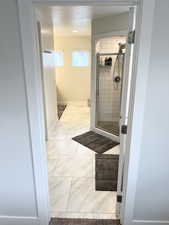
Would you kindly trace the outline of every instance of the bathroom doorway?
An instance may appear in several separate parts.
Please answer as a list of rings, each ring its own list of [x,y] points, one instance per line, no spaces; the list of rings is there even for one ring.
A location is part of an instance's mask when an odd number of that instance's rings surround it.
[[[121,155],[124,149],[121,149],[120,132],[120,117],[122,96],[123,80],[123,73],[126,50],[126,40],[128,28],[129,16],[129,7],[116,8],[104,7],[104,15],[103,12],[103,7],[79,6],[54,6],[38,5],[36,9],[36,15],[42,25],[43,62],[46,78],[55,77],[53,84],[56,86],[57,101],[51,106],[56,106],[56,103],[64,108],[56,121],[52,121],[52,127],[47,144],[48,172],[50,207],[50,217],[71,218],[120,219],[120,211],[117,202],[119,191],[119,186],[118,177],[121,178]],[[102,34],[95,35],[95,31],[100,33],[100,22],[107,24],[108,21],[112,21],[118,17],[115,29],[119,28],[119,20],[122,19],[126,30],[123,32],[117,32],[106,35]],[[89,93],[94,91],[95,86],[92,82],[95,74],[90,72],[90,66],[93,67],[96,63],[96,128],[103,133],[100,135],[95,131],[91,125],[92,109],[94,105],[93,95]],[[54,64],[48,64],[48,60],[49,54],[54,56]],[[95,60],[90,62],[90,44],[91,46],[91,56],[93,53],[93,47]],[[77,18],[71,17],[76,11],[79,16]],[[58,15],[60,15],[60,24],[58,24]],[[81,12],[84,12],[83,18],[81,18]],[[48,81],[48,90],[51,91]],[[90,42],[95,39],[96,43]],[[107,29],[112,29],[111,25]],[[49,106],[46,111],[49,112]],[[86,22],[84,25],[84,17]]]
[[[47,145],[48,171],[50,206],[50,214],[52,217],[65,218],[71,218],[120,219],[120,211],[117,204],[118,190],[118,172],[122,150],[120,144],[120,124],[124,66],[126,50],[126,43],[128,24],[124,22],[129,20],[129,7],[116,8],[104,7],[104,14],[99,6],[95,7],[85,6],[54,6],[38,5],[35,10],[37,18],[41,24],[41,33],[44,76],[46,95],[47,99],[46,110],[50,119],[49,113],[53,107],[58,109],[58,118],[51,120],[52,128],[50,130]],[[126,30],[123,32],[117,32],[106,35],[102,34],[95,36],[95,32],[101,32],[98,28],[97,24],[113,21],[117,17],[122,20]],[[97,129],[101,131],[101,135],[90,126],[91,109],[94,105],[90,90],[94,91],[94,86],[92,82],[94,74],[90,73],[91,67],[96,63],[96,119],[95,124]],[[55,102],[51,101],[53,96],[51,86],[55,85]],[[89,59],[94,47],[95,61]],[[119,28],[119,20],[117,20],[115,29]],[[53,57],[53,64],[49,62],[49,57]],[[96,37],[95,44],[90,40]],[[72,17],[75,13],[79,15],[76,18]],[[107,29],[112,30],[111,25]],[[58,22],[59,14],[60,16],[60,22]],[[81,17],[82,11],[85,14]]]
[[[30,11],[30,15],[25,14],[26,19],[20,20],[22,26],[21,27],[24,51],[24,60],[26,63],[26,70],[28,70],[29,63],[30,65],[34,65],[32,60],[36,58],[34,54],[35,54],[33,50],[35,50],[34,42],[32,36],[28,35],[32,32],[26,32],[25,28],[26,22],[28,23],[30,30],[34,32],[34,28],[32,22],[30,18],[32,8],[32,4],[30,4],[29,6],[28,4]],[[128,7],[125,2],[124,7],[121,3],[120,7],[120,11],[119,8],[116,9],[117,5],[117,3],[113,3],[113,0],[112,3],[112,7],[115,9],[114,14],[116,20],[110,19],[107,20],[112,22],[116,21],[118,22],[122,20],[118,20],[118,16],[121,16],[122,12],[121,11],[121,6],[123,11],[125,7],[127,7],[127,12],[131,5],[134,9],[135,8],[135,4],[130,4]],[[93,15],[92,13],[88,13],[87,15],[91,15],[92,25],[95,24],[98,29],[97,33],[101,32],[100,28],[103,28],[105,33],[108,24],[111,25],[111,29],[113,24],[107,23],[106,22],[106,26],[102,26],[105,21],[105,15],[102,19],[102,23],[99,18],[94,18],[99,20],[97,21],[99,22],[93,22]],[[98,210],[96,214],[100,217],[101,216],[100,207],[103,206],[107,207],[107,203],[103,204],[102,198],[101,201],[98,201],[98,207],[94,210]],[[24,17],[24,13],[25,7],[23,6],[27,5],[26,0],[23,5],[21,0],[20,2],[20,18]],[[130,26],[131,19],[131,15],[130,18],[130,22],[127,21],[129,20],[125,20],[123,15],[124,23],[126,25],[127,31],[132,31],[133,27]],[[43,162],[43,165],[46,159],[46,155],[43,150],[43,154],[37,154],[39,158],[36,158],[39,160]],[[89,205],[91,204],[85,204],[83,203],[79,205],[75,204],[73,205],[79,208],[80,210],[82,205],[85,209],[89,210]],[[35,88],[37,92],[34,92],[37,94],[38,98],[41,97],[41,91],[36,81],[36,83]],[[96,92],[95,91],[95,77],[92,77],[91,82],[92,80],[91,88],[92,86],[92,91]],[[93,106],[95,103],[92,98],[96,96],[92,92],[91,97],[91,106],[94,108]],[[43,148],[44,151],[45,148],[45,142],[41,143],[42,138],[41,136],[38,142],[40,142],[37,144],[41,144]],[[106,2],[108,3],[104,3],[108,8],[109,10],[113,11],[110,7],[110,2]],[[53,5],[57,5],[57,3],[61,4],[58,0],[53,0]],[[91,8],[96,5],[96,2],[92,1],[91,2]],[[120,158],[123,153],[124,148],[120,148]],[[60,189],[63,194],[63,195],[68,192],[62,188]],[[73,216],[77,215],[77,211],[73,211],[73,213],[71,210],[72,216]],[[42,107],[39,107],[38,112],[42,113],[43,110]],[[88,213],[89,212],[84,212],[85,216],[89,219]],[[66,15],[75,15],[77,13],[66,13]],[[103,6],[100,7],[100,11],[102,14],[103,10]],[[113,199],[116,205],[116,200],[117,195],[116,194],[114,199]],[[45,29],[44,31],[44,35],[49,34]],[[81,200],[81,196],[82,196],[80,192],[79,193],[79,200]],[[46,168],[42,170],[44,171],[46,175],[47,170]],[[126,184],[124,181],[123,184],[124,188],[126,188]],[[38,77],[39,79],[39,73],[36,71],[36,73],[35,73]],[[94,131],[92,123],[90,129]],[[91,111],[92,116],[90,117],[93,117],[93,108]],[[88,193],[85,188],[83,193]],[[67,4],[65,1],[65,5],[69,6],[69,5],[68,1]],[[63,212],[62,216],[66,216],[62,210],[61,213]],[[28,90],[30,94],[30,87],[28,86]],[[35,173],[36,177],[36,182],[37,180],[37,172]],[[57,188],[56,194],[58,197],[58,190]],[[89,199],[89,203],[92,203],[93,201]],[[27,35],[30,38],[23,38]],[[114,215],[112,216],[116,216],[115,210],[114,209]],[[30,47],[31,51],[26,51]],[[46,191],[46,196],[48,196],[48,191]],[[62,208],[57,207],[57,211]],[[85,6],[87,4],[86,3],[82,1]],[[92,76],[95,76],[95,73],[92,73]],[[33,78],[34,73],[32,73],[32,77],[30,78]],[[125,64],[129,66],[129,62]],[[38,62],[36,66],[36,70],[37,68],[38,66]],[[80,17],[83,14],[79,13]],[[95,33],[92,33],[93,36],[95,36]],[[77,191],[76,191],[72,193],[78,193]],[[109,196],[108,198],[108,202],[110,200]],[[48,199],[46,199],[46,202],[48,203]],[[51,215],[51,213],[49,213],[49,218]],[[46,204],[49,209],[48,205],[49,204],[44,203]],[[92,67],[94,63],[92,61]],[[124,85],[127,87],[128,89],[128,85]],[[124,121],[127,118],[123,118]],[[120,140],[120,146],[122,142]],[[74,166],[77,163],[73,163]],[[70,168],[69,164],[67,168]],[[123,166],[120,168],[124,168],[124,164]],[[82,184],[81,187],[85,187]],[[111,202],[110,205],[114,205]],[[106,209],[106,214],[108,214],[107,211]],[[43,126],[43,122],[41,121],[41,122]],[[55,164],[53,168],[55,169]],[[93,214],[93,209],[91,211]],[[110,215],[112,213],[112,209],[111,211]],[[122,27],[120,26],[119,30]],[[32,56],[32,59],[29,57]],[[118,13],[119,11],[119,15],[117,15]],[[35,70],[34,68],[31,70]],[[65,180],[63,177],[63,181]],[[70,199],[69,197],[68,195],[68,199]],[[114,207],[116,210],[116,206]],[[39,182],[41,185],[42,183]],[[42,120],[42,118],[39,119]],[[42,150],[42,148],[39,149]],[[71,159],[70,162],[72,162]],[[93,191],[93,189],[90,190]],[[86,198],[83,199],[86,200]],[[96,25],[99,24],[98,26]],[[67,206],[66,209],[68,208]],[[103,216],[105,219],[104,215]],[[72,206],[71,209],[72,210]]]

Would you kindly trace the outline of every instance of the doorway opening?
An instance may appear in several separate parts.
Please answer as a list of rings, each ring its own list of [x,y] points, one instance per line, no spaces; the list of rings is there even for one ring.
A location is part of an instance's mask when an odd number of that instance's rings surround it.
[[[128,86],[124,88],[124,79],[129,76],[124,72],[128,71],[130,59],[126,59],[127,51],[130,51],[126,43],[127,35],[129,28],[129,20],[130,8],[126,6],[117,7],[113,6],[50,6],[37,4],[35,8],[36,21],[40,24],[40,32],[38,44],[39,51],[42,58],[42,79],[44,90],[44,104],[46,118],[48,171],[50,204],[50,216],[60,218],[116,219],[121,219],[121,213],[118,200],[122,190],[122,172],[123,164],[121,156],[124,154],[124,140],[121,135],[121,117],[125,117],[122,111],[122,106],[127,92],[129,92]],[[96,137],[87,136],[87,145],[73,139],[76,137],[91,132],[95,133],[99,141],[98,149],[102,144],[103,152],[99,155],[91,146],[95,145]],[[117,143],[113,148],[111,144],[104,149],[108,141],[112,141]],[[102,137],[107,138],[102,141]]]

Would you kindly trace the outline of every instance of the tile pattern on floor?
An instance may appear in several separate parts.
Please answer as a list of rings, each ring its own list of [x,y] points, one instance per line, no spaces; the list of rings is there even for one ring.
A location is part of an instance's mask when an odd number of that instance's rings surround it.
[[[72,140],[72,137],[83,133],[89,131],[90,124],[90,108],[86,107],[68,105],[65,110],[61,118],[57,123],[57,127],[50,137],[47,146],[49,182],[49,186],[51,210],[51,214],[53,217],[68,218],[78,218],[101,219],[116,219],[116,192],[109,192],[95,191],[95,152],[94,152],[78,143]],[[104,154],[119,154],[119,146],[118,145]]]

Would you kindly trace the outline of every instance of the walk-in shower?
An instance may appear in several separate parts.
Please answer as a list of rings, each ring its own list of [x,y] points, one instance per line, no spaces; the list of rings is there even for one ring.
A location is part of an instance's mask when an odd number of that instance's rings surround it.
[[[97,78],[96,91],[96,127],[102,130],[112,134],[119,137],[119,126],[121,106],[121,97],[123,81],[123,72],[125,53],[125,45],[126,37],[113,37],[111,38],[105,38],[101,39],[97,42],[96,49],[96,58],[97,56],[96,65],[96,74]]]

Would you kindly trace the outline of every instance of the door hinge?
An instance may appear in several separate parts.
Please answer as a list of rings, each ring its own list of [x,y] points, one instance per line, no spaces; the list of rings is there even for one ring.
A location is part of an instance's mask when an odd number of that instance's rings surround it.
[[[122,125],[121,128],[121,134],[127,134],[127,125]]]
[[[134,44],[135,42],[135,29],[134,31],[130,31],[128,34],[128,44]]]
[[[122,202],[122,195],[117,195],[117,202],[120,203]]]

